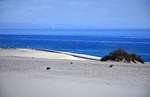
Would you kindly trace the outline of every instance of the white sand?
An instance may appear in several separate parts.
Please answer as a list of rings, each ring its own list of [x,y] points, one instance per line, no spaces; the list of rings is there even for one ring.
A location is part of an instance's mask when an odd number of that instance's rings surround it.
[[[0,97],[150,97],[150,63],[142,64],[132,64],[112,62],[102,62],[89,60],[62,54],[57,53],[40,51],[36,50],[26,49],[0,49]],[[114,65],[114,68],[109,68],[110,63]],[[47,66],[51,67],[51,70],[46,70]],[[70,64],[71,61],[74,64]],[[64,55],[65,57],[67,59],[64,59]],[[53,57],[50,55],[54,55]]]
[[[61,59],[76,60],[86,60],[83,58],[79,58],[80,55],[80,57],[92,58],[95,59],[100,60],[100,57],[91,56],[87,55],[78,54],[66,52],[57,51],[57,53],[54,51],[55,52],[51,51],[53,52],[48,52],[40,50],[30,49],[10,49],[0,48],[0,56],[11,56],[26,57],[40,58],[53,59]],[[75,57],[71,55],[73,55],[78,56],[78,57]]]

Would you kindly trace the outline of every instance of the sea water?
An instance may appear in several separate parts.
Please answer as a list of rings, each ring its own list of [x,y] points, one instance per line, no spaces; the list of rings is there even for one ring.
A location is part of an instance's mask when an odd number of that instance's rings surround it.
[[[44,49],[64,51],[76,53],[85,54],[89,55],[102,57],[108,54],[109,54],[109,52],[116,49],[121,48],[125,50],[130,53],[135,53],[140,56],[145,60],[143,61],[150,61],[150,38],[142,38],[117,36],[103,36],[77,35],[7,35],[1,34],[0,37],[0,47],[9,48],[27,48]]]

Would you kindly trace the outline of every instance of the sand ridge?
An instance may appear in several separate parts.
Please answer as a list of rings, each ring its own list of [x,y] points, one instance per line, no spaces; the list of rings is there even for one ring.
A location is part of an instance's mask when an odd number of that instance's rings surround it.
[[[150,63],[142,64],[138,63],[138,64],[125,63],[115,62],[102,62],[95,60],[86,59],[78,57],[79,55],[76,56],[66,55],[67,52],[56,52],[50,51],[50,52],[38,50],[26,49],[2,49],[1,47],[0,52],[0,97],[150,97],[150,91],[149,93],[150,87]],[[47,66],[52,68],[50,70],[46,70]],[[113,64],[114,66],[111,68],[108,66]],[[79,58],[76,60],[72,58]]]
[[[55,59],[61,59],[76,60],[84,60],[88,59],[95,60],[100,60],[100,57],[98,57],[87,55],[72,53],[59,51],[49,50],[33,49],[28,49],[20,48],[14,49],[0,48],[0,56],[14,56],[27,57],[40,58]]]

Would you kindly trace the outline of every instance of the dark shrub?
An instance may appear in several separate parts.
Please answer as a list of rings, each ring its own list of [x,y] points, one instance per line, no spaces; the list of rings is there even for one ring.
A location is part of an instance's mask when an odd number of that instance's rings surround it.
[[[128,62],[128,63],[132,62],[136,63],[137,62],[145,63],[144,62],[141,58],[142,57],[135,55],[137,54],[128,54],[128,52],[127,52],[122,49],[119,49],[115,50],[111,52],[110,52],[108,56],[104,56],[101,60],[102,61],[108,61],[108,60],[120,62]]]
[[[140,62],[144,64],[144,62],[141,58],[141,56],[137,56],[136,59],[136,61]]]

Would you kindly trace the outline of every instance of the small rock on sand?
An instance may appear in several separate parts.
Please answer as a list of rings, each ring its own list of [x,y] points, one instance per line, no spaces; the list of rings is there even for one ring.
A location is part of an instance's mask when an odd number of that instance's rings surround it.
[[[112,64],[108,66],[110,67],[108,68],[111,68],[115,65]]]
[[[46,70],[50,70],[51,68],[52,67],[47,67]]]

